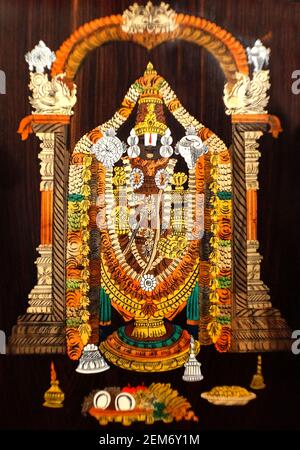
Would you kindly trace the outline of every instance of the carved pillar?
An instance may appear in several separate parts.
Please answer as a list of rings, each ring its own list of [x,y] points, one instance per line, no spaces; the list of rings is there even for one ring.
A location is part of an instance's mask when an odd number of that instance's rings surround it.
[[[40,230],[41,242],[37,250],[39,255],[36,261],[37,269],[37,283],[29,295],[29,304],[25,315],[20,317],[17,324],[13,329],[12,335],[9,340],[8,349],[9,353],[65,353],[65,321],[64,288],[65,284],[64,271],[65,238],[66,224],[66,192],[69,153],[66,148],[66,126],[58,123],[50,124],[35,124],[32,128],[40,140],[41,151],[38,155],[40,162],[40,168],[41,180],[40,184],[41,196],[41,226]]]
[[[40,163],[41,218],[40,233],[40,244],[37,250],[39,255],[36,261],[37,269],[37,283],[29,295],[29,304],[25,315],[19,317],[9,340],[8,349],[9,353],[65,353],[65,253],[67,209],[67,185],[69,153],[66,147],[67,126],[73,113],[72,109],[76,102],[76,84],[66,80],[66,73],[57,74],[51,78],[45,71],[50,69],[56,58],[55,53],[48,48],[42,40],[32,50],[24,56],[29,66],[30,74],[29,88],[31,92],[29,99],[32,109],[32,113],[21,120],[18,131],[24,141],[32,131],[41,140],[41,150],[38,156]]]
[[[267,92],[270,87],[269,70],[263,70],[263,66],[268,63],[270,50],[263,46],[261,41],[257,40],[253,48],[247,48],[249,62],[255,67],[251,77],[242,73],[236,73],[236,84],[226,83],[224,90],[224,101],[226,108],[226,114],[231,115],[232,123],[232,142],[233,218],[233,291],[232,324],[232,340],[231,351],[257,351],[286,350],[290,349],[290,331],[285,321],[281,316],[279,311],[272,307],[268,288],[261,279],[260,268],[262,257],[258,252],[259,244],[257,236],[257,192],[259,188],[258,179],[260,154],[258,140],[269,126],[274,138],[281,130],[279,118],[268,114],[267,107],[269,99]]]
[[[53,211],[53,199],[54,155],[54,146],[55,140],[54,133],[36,133],[41,141],[41,151],[38,155],[40,162],[40,170],[41,180],[40,184],[41,198],[41,206],[40,245],[37,249],[40,256],[36,259],[37,271],[37,284],[32,290],[29,295],[29,305],[27,309],[27,313],[52,313],[52,233]]]
[[[259,247],[259,243],[257,239],[257,191],[259,188],[258,178],[259,166],[259,158],[261,154],[259,151],[259,143],[256,141],[263,135],[262,131],[257,130],[255,131],[244,131],[245,147],[245,167],[246,179],[247,201],[247,295],[248,307],[258,309],[271,308],[272,305],[270,301],[269,288],[264,284],[260,278],[260,266],[263,258],[258,252]]]
[[[233,291],[234,303],[232,311],[232,342],[231,351],[259,351],[286,350],[290,349],[290,331],[285,321],[278,310],[272,307],[268,288],[260,278],[260,268],[262,257],[258,252],[259,244],[257,237],[257,198],[259,163],[260,154],[257,141],[267,128],[267,123],[256,121],[257,116],[251,114],[246,117],[239,116],[233,117],[232,165],[233,177]]]

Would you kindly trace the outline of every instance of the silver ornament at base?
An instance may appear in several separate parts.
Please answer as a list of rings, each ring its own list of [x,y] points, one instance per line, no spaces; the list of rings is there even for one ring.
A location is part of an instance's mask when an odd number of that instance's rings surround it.
[[[188,361],[184,364],[185,370],[182,379],[187,382],[193,382],[200,381],[204,378],[201,372],[201,363],[197,361],[195,354],[195,346],[194,339],[191,335],[190,346],[190,350],[189,357]]]
[[[78,366],[76,369],[76,372],[84,374],[90,374],[99,373],[108,370],[110,367],[106,362],[102,356],[97,346],[93,344],[88,344],[84,347],[82,355],[80,358]]]

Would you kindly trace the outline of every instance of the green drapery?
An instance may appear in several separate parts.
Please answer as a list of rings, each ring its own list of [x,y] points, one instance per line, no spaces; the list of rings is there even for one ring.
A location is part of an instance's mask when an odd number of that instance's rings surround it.
[[[187,312],[186,310],[187,318],[187,323],[193,325],[199,324],[198,323],[200,317],[199,300],[199,286],[198,282],[197,282],[187,302]]]
[[[100,325],[109,325],[111,322],[111,303],[109,297],[106,293],[102,287],[100,289]]]

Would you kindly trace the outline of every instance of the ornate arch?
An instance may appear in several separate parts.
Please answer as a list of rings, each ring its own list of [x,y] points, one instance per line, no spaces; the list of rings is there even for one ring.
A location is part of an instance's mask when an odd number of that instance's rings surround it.
[[[77,72],[84,59],[91,51],[107,42],[118,41],[132,41],[150,50],[161,43],[177,39],[191,42],[203,47],[211,53],[218,62],[228,82],[235,83],[235,73],[240,72],[248,76],[249,70],[245,49],[237,39],[232,36],[229,32],[206,19],[188,15],[173,13],[166,31],[157,33],[150,32],[146,29],[142,32],[133,32],[137,25],[132,24],[134,12],[125,11],[123,15],[114,15],[94,20],[81,26],[66,40],[62,44],[56,53],[56,59],[52,67],[51,73],[52,77],[65,72],[67,79],[74,80]],[[135,18],[139,16],[137,11]]]

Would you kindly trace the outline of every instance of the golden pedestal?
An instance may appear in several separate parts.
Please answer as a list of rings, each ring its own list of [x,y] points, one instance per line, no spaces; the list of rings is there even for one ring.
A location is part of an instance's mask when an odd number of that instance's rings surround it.
[[[134,324],[134,328],[132,333],[132,337],[139,339],[150,338],[155,338],[164,336],[166,334],[166,330],[163,319],[150,319],[148,320],[144,319],[142,320],[136,320]]]
[[[106,340],[100,344],[100,350],[105,359],[112,363],[124,369],[142,372],[162,372],[176,369],[183,366],[188,359],[190,348],[190,337],[189,333],[178,326],[167,322],[164,325],[166,331],[163,336],[158,333],[156,337],[151,337],[149,332],[147,337],[143,336],[139,337],[136,336],[136,323],[125,326],[112,333]],[[198,353],[200,346],[198,340],[195,343],[195,352]],[[155,335],[153,328],[151,334]]]

